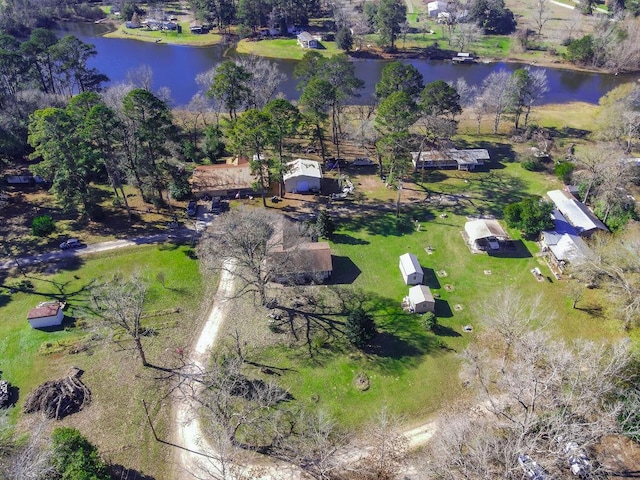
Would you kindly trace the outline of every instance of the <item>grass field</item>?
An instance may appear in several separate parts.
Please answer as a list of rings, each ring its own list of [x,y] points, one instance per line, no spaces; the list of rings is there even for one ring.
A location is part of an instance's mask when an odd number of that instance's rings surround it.
[[[55,273],[34,272],[25,277],[5,279],[5,284],[14,285],[23,280],[29,280],[34,287],[30,292],[2,293],[0,312],[0,353],[2,377],[20,389],[19,402],[10,414],[20,430],[41,417],[20,413],[27,394],[42,382],[63,377],[72,365],[85,370],[82,379],[92,392],[92,402],[85,410],[52,425],[74,426],[99,446],[100,450],[110,461],[143,471],[159,479],[166,478],[169,449],[154,440],[142,410],[142,398],[149,403],[159,435],[167,438],[170,416],[169,400],[166,396],[170,386],[158,370],[142,368],[129,338],[97,323],[88,312],[91,284],[104,281],[116,273],[126,275],[136,271],[143,273],[150,282],[145,312],[152,315],[142,321],[144,326],[153,330],[156,334],[143,338],[149,363],[169,368],[180,362],[176,349],[188,346],[201,318],[200,305],[205,289],[190,247],[166,244],[161,246],[140,247],[97,255],[60,266]],[[31,329],[26,320],[27,311],[42,300],[63,299],[68,303],[64,328],[56,331],[43,331]],[[164,287],[159,280],[160,272],[164,277]]]
[[[329,331],[317,328],[309,341],[295,340],[284,331],[277,335],[269,334],[264,317],[254,325],[258,335],[271,336],[273,344],[254,353],[258,362],[284,369],[278,379],[298,401],[324,409],[339,419],[344,426],[357,427],[366,422],[374,412],[385,406],[409,423],[425,417],[466,394],[458,377],[459,354],[475,334],[463,332],[462,327],[468,324],[481,329],[482,306],[490,304],[495,291],[508,288],[531,299],[539,294],[555,318],[549,329],[556,335],[571,340],[577,337],[598,340],[619,338],[623,336],[619,322],[607,318],[599,292],[589,291],[577,309],[571,309],[566,282],[556,281],[543,260],[535,243],[521,238],[517,231],[508,232],[516,242],[516,249],[495,255],[472,254],[465,245],[461,233],[468,217],[481,215],[501,217],[504,205],[530,195],[539,195],[559,185],[553,176],[525,171],[518,163],[510,163],[506,145],[494,145],[495,158],[489,171],[480,172],[432,171],[404,183],[400,221],[385,206],[392,205],[397,192],[382,188],[379,178],[369,175],[351,175],[363,199],[356,207],[343,211],[335,205],[328,207],[338,219],[338,229],[331,243],[334,260],[334,275],[329,288],[325,287],[322,303],[331,304],[329,292],[353,293],[374,316],[380,332],[370,348],[360,352],[349,347],[339,332],[346,317],[330,308],[325,315]],[[438,297],[436,311],[442,326],[435,334],[424,329],[417,316],[401,311],[400,302],[408,292],[398,269],[398,256],[406,252],[416,253],[425,272],[425,282]],[[362,393],[353,382],[359,374],[367,374],[371,387]],[[540,268],[547,279],[539,283],[530,272],[535,267]]]
[[[307,51],[299,46],[296,39],[282,39],[256,40],[243,39],[236,45],[236,52],[243,54],[252,54],[265,57],[300,60]],[[335,42],[321,41],[324,48],[315,50],[325,56],[332,56],[343,51],[337,48]]]

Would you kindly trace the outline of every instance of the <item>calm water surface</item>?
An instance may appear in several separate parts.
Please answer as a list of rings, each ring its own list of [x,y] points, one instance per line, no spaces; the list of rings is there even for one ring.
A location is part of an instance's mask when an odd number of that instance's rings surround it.
[[[142,65],[149,65],[153,72],[153,88],[169,87],[175,106],[186,105],[198,89],[195,79],[196,75],[206,71],[223,60],[224,50],[223,46],[197,47],[159,44],[122,39],[111,39],[100,36],[106,30],[102,25],[71,23],[62,26],[59,33],[71,33],[84,41],[95,45],[98,55],[90,62],[115,83],[125,80],[128,72]],[[541,103],[559,103],[582,101],[595,104],[606,93],[620,84],[638,79],[637,75],[615,75],[581,72],[559,69],[546,69],[550,89]],[[478,85],[492,72],[504,69],[512,71],[523,66],[518,64],[497,63],[487,64],[456,65],[446,61],[416,59],[408,61],[423,74],[425,83],[437,80],[454,81],[462,76],[471,85]],[[371,101],[375,85],[387,60],[354,60],[357,76],[365,81],[365,87],[358,102]],[[278,88],[289,100],[296,100],[299,96],[293,71],[296,62],[291,60],[273,60],[287,77]],[[234,53],[227,53],[228,58]]]

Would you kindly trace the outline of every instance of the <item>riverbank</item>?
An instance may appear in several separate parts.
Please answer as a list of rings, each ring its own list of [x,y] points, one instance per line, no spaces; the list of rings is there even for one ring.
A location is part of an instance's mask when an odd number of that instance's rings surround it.
[[[135,40],[153,43],[167,43],[165,44],[199,47],[219,45],[226,42],[225,35],[211,32],[204,34],[195,34],[190,32],[189,22],[179,22],[183,32],[171,31],[158,31],[142,29],[131,29],[126,27],[115,22],[102,22],[102,24],[108,24],[113,30],[103,35],[106,38],[114,38]]]

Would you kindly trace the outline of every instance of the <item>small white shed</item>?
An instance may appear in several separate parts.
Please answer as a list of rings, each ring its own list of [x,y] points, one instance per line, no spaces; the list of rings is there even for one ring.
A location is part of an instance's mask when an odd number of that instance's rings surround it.
[[[406,285],[418,285],[422,283],[424,274],[417,257],[411,253],[405,253],[399,257],[399,267]]]
[[[43,302],[28,312],[27,320],[32,328],[43,328],[61,325],[64,317],[63,309],[64,305],[59,302]]]
[[[313,160],[303,159],[298,159],[291,162],[287,163],[288,170],[283,176],[286,193],[296,193],[319,192],[321,188],[322,170],[319,162]]]
[[[435,312],[435,300],[428,286],[420,285],[415,285],[409,289],[409,307],[412,312],[417,313]]]

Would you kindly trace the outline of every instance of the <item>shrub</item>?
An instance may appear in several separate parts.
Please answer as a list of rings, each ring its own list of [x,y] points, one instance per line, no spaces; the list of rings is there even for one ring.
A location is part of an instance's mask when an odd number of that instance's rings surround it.
[[[573,172],[575,168],[574,164],[570,162],[559,162],[555,167],[554,172],[558,178],[566,184],[570,183]]]
[[[374,321],[371,315],[367,314],[360,306],[349,313],[345,326],[345,330],[347,338],[351,344],[359,348],[364,347],[377,333]]]
[[[192,190],[190,185],[186,179],[180,178],[175,178],[169,185],[169,190],[171,197],[178,201],[182,201],[187,199],[192,196]]]
[[[48,236],[56,230],[56,226],[54,220],[48,215],[41,215],[43,216],[38,216],[33,219],[31,227],[32,233],[34,236],[43,237]]]
[[[421,320],[424,327],[429,330],[433,332],[438,326],[438,320],[434,312],[427,312],[422,316]]]
[[[318,214],[316,222],[316,231],[318,235],[323,238],[331,238],[335,230],[335,224],[332,218],[328,215],[326,211],[322,210]]]
[[[101,459],[96,447],[87,440],[77,429],[65,427],[53,429],[52,438],[52,462],[61,480],[110,480],[110,476],[106,465]]]
[[[525,170],[532,171],[539,171],[543,169],[543,168],[542,164],[540,160],[536,158],[529,158],[522,161],[521,160],[521,165]]]

